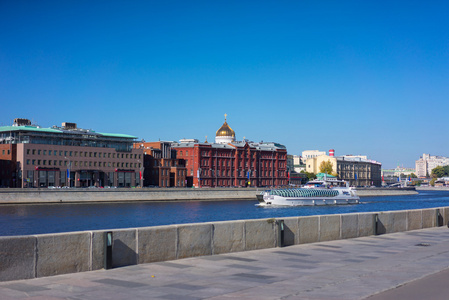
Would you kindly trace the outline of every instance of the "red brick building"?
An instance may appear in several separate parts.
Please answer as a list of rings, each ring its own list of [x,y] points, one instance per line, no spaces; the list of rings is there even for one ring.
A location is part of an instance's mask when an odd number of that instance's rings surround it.
[[[10,144],[0,144],[0,187],[20,187],[20,183],[17,179],[19,178],[16,156],[17,149],[16,145]]]
[[[134,143],[134,148],[143,150],[144,156],[144,172],[143,176],[144,180],[144,186],[175,187],[184,187],[187,185],[186,178],[187,173],[184,160],[176,159],[176,150],[171,148],[171,142],[159,141],[157,142],[144,142]]]
[[[288,184],[287,169],[287,151],[286,147],[280,144],[269,142],[254,143],[246,140],[242,141],[235,141],[235,132],[230,128],[226,121],[216,133],[216,143],[210,143],[207,142],[201,143],[193,139],[186,139],[182,140],[178,143],[173,143],[171,148],[176,149],[178,159],[185,159],[187,172],[187,181],[196,187],[211,187],[280,186]]]

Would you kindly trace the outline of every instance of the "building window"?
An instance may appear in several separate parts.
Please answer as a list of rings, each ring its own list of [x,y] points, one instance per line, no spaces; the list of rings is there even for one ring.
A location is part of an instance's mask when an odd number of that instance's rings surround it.
[[[31,160],[27,159],[26,164],[29,165],[30,161]]]

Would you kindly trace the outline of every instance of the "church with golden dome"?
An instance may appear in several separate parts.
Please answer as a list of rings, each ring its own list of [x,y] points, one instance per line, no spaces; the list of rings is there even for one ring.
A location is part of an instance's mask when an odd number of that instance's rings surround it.
[[[227,116],[225,113],[225,120],[222,126],[217,130],[214,143],[209,143],[206,136],[206,141],[202,143],[197,139],[182,139],[178,143],[174,142],[171,145],[176,152],[177,159],[184,160],[187,172],[186,177],[186,186],[203,187],[247,187],[280,186],[288,184],[287,167],[287,150],[285,146],[278,143],[270,142],[253,142],[245,139],[237,142],[235,132],[227,122]]]
[[[225,121],[223,125],[217,130],[215,139],[215,143],[220,144],[225,144],[230,143],[235,141],[235,133],[233,129],[228,125],[227,120],[227,114],[225,114]]]

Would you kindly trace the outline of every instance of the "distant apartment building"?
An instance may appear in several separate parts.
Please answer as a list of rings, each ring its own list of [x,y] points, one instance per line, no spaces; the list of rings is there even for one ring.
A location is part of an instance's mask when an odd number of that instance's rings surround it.
[[[61,127],[54,126],[50,128],[43,128],[33,124],[27,119],[15,119],[13,126],[0,126],[0,159],[7,169],[2,168],[2,186],[15,187],[34,187],[67,186],[74,187],[105,186],[131,187],[140,185],[141,171],[143,164],[143,155],[141,149],[133,149],[132,145],[136,137],[124,134],[99,133],[92,130],[78,128],[76,123],[62,123]]]
[[[430,176],[431,173],[434,168],[438,166],[444,166],[449,165],[449,159],[448,157],[438,156],[433,156],[429,154],[424,153],[420,158],[420,159],[415,162],[416,175],[420,178],[424,178]]]
[[[134,143],[134,148],[143,150],[144,158],[144,186],[175,187],[187,187],[187,182],[186,178],[187,172],[185,165],[185,161],[182,159],[177,159],[176,151],[171,146],[173,142],[168,141],[148,142],[140,142]]]
[[[347,181],[352,186],[381,186],[382,182],[381,175],[381,163],[373,160],[364,159],[359,156],[347,155],[349,156],[334,156],[323,155],[308,159],[307,158],[306,165],[307,172],[316,173],[314,174],[320,173],[320,164],[324,161],[330,161],[333,166],[333,173],[337,173],[339,179]]]
[[[216,131],[215,143],[210,143],[206,140],[203,144],[196,139],[184,139],[172,144],[172,148],[176,149],[178,158],[186,160],[187,180],[190,185],[197,187],[234,187],[257,186],[276,186],[288,184],[287,171],[287,150],[285,146],[277,143],[267,142],[255,143],[247,140],[239,141],[235,141],[235,133],[227,123],[226,118],[224,124]]]

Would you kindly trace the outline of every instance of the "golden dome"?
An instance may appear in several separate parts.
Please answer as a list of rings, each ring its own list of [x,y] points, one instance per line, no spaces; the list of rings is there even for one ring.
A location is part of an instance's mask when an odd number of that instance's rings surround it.
[[[217,130],[216,135],[218,137],[232,137],[234,140],[235,138],[235,134],[234,129],[233,131],[227,123],[226,120],[226,114],[225,116],[225,121],[223,125]]]

